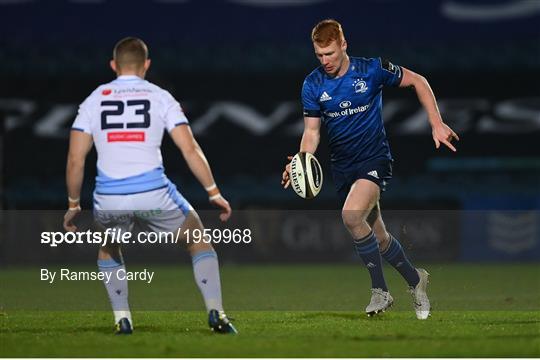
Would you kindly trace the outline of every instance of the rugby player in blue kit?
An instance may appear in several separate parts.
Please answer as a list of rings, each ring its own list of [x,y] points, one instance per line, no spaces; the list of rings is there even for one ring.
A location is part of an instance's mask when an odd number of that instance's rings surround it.
[[[423,269],[415,268],[407,258],[398,240],[386,230],[380,213],[379,198],[392,174],[392,159],[382,119],[382,90],[385,86],[414,88],[421,104],[427,112],[436,148],[443,144],[455,152],[455,148],[451,143],[453,139],[459,140],[457,134],[443,122],[432,90],[424,77],[400,66],[379,58],[356,58],[347,56],[347,45],[341,25],[337,21],[330,19],[319,22],[311,32],[315,53],[321,65],[305,78],[302,90],[302,99],[304,111],[304,130],[300,146],[300,152],[315,153],[319,143],[321,122],[325,125],[329,138],[332,171],[336,189],[343,203],[342,214],[343,222],[353,238],[355,251],[362,259],[371,277],[371,300],[365,311],[370,316],[386,310],[394,303],[385,281],[381,264],[381,256],[400,273],[408,284],[417,318],[426,319],[430,313],[430,303],[426,292],[429,274]],[[282,183],[286,189],[289,184],[290,163],[283,173]]]

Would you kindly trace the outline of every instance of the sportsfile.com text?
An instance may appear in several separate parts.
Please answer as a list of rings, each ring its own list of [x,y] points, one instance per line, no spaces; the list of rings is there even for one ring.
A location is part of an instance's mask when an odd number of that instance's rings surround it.
[[[176,232],[141,232],[134,234],[133,232],[109,228],[104,231],[95,231],[89,230],[82,232],[42,232],[40,242],[51,247],[56,247],[61,244],[99,244],[103,247],[113,244],[177,244],[183,241],[187,243],[200,243],[249,244],[252,240],[252,233],[250,229],[204,229],[204,231],[197,229],[192,230],[179,228]]]

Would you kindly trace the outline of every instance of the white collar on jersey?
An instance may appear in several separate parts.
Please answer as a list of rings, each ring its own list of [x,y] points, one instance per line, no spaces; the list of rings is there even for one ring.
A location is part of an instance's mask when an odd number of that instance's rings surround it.
[[[142,80],[142,78],[141,78],[136,75],[119,75],[121,76],[117,76],[117,80]]]

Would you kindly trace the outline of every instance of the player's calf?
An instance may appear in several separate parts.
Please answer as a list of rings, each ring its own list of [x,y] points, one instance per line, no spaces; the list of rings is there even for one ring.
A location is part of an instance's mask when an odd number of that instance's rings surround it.
[[[407,257],[401,245],[397,239],[390,234],[390,241],[385,250],[381,251],[381,254],[384,259],[398,271],[407,282],[410,287],[416,287],[420,280],[419,274],[416,269],[411,263]]]

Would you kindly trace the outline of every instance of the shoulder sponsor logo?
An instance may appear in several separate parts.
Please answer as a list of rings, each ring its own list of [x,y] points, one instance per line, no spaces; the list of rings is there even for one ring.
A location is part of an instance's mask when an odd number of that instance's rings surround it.
[[[154,92],[149,88],[139,88],[131,87],[129,88],[122,88],[110,89],[106,89],[107,93],[108,94],[104,94],[105,90],[101,93],[104,95],[112,94],[115,98],[126,98],[138,96],[147,96]]]
[[[364,80],[358,79],[353,82],[354,90],[355,88],[355,93],[365,93],[368,89],[367,83]]]
[[[342,101],[339,105],[340,107],[344,109],[345,108],[347,108],[351,106],[351,102],[349,101]]]
[[[106,96],[111,94],[112,90],[110,89],[105,89],[102,91],[102,95]]]
[[[150,93],[153,91],[149,88],[138,88],[133,87],[129,88],[125,88],[115,89],[114,93],[116,94],[129,93]]]
[[[322,102],[327,101],[332,99],[331,95],[330,97],[326,91],[320,96],[319,102],[320,101]]]

